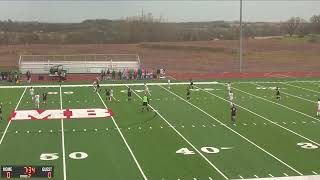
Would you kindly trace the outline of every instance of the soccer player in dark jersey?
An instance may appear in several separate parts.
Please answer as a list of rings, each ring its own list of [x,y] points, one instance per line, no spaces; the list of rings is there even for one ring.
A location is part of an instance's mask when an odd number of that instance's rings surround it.
[[[47,96],[48,94],[46,92],[42,94],[42,98],[43,102],[41,103],[46,104],[47,104]]]
[[[3,103],[1,101],[0,106],[0,121],[1,119],[0,123],[2,121],[3,117],[2,112],[3,114]]]
[[[106,88],[105,90],[106,96],[106,100],[109,101],[110,101],[110,93],[109,89]]]
[[[96,83],[97,93],[99,91],[100,92],[101,91],[99,81],[96,81]]]
[[[187,97],[187,100],[190,100],[190,87],[188,85],[187,90],[187,95],[186,93]]]
[[[231,111],[231,120],[234,124],[235,123],[236,115],[237,110],[234,104],[232,104]]]
[[[279,100],[281,99],[280,91],[279,87],[276,87],[276,99]]]
[[[193,86],[194,84],[192,79],[190,79],[190,88],[193,89],[194,87]]]
[[[129,86],[127,92],[128,97],[128,101],[131,101],[132,97],[132,90]]]

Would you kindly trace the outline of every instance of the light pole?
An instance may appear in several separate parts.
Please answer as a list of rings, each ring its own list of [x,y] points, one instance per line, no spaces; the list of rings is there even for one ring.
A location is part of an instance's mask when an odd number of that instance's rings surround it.
[[[240,63],[239,61],[240,69],[240,73],[242,72],[242,68],[243,54],[243,48],[242,43],[243,45],[242,38],[243,34],[242,21],[242,0],[240,0],[240,39],[239,43],[240,41],[239,49],[240,47],[239,54],[239,59]]]

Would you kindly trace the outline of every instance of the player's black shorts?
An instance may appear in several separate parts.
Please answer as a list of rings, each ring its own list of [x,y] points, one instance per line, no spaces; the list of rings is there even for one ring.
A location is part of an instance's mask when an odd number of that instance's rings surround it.
[[[143,106],[148,106],[148,103],[147,102],[143,102]]]
[[[130,93],[128,93],[128,97],[131,97],[133,95]]]

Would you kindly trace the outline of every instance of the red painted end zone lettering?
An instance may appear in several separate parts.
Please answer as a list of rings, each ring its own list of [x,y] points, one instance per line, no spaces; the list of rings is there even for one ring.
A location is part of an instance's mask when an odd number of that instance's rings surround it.
[[[68,109],[48,110],[19,110],[13,111],[9,117],[8,121],[15,120],[44,120],[63,119],[73,119],[94,118],[108,118],[114,115],[111,109],[93,108],[90,109]]]

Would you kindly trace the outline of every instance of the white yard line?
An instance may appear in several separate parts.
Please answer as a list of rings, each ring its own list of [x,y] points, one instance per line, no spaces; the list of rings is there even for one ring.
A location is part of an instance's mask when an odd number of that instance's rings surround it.
[[[312,92],[319,93],[320,93],[320,92],[310,89],[298,86],[286,83],[282,82],[280,83],[293,87],[301,89]]]
[[[288,93],[287,93],[283,91],[281,91],[282,93],[287,95],[290,96],[300,99],[306,101],[310,102],[314,104],[317,102],[315,101],[314,101],[304,98],[298,96]],[[257,83],[251,83],[257,86],[264,87],[266,86],[259,85],[258,83]],[[283,84],[285,84],[284,82]],[[288,85],[287,83],[286,85]]]
[[[261,99],[268,102],[272,103],[290,110],[302,115],[303,115],[310,118],[315,120],[320,121],[320,119],[316,118],[312,116],[299,111],[284,105],[280,104],[276,102],[274,102],[265,98],[261,97],[245,91],[239,89],[234,87],[231,88],[234,89],[244,93],[255,97],[259,99]]]
[[[145,174],[136,158],[132,150],[126,140],[120,129],[113,116],[110,117],[112,118],[114,125],[115,123],[116,128],[125,144],[130,153],[138,168],[144,180],[147,180],[148,179]],[[108,108],[105,103],[104,101],[98,92],[97,93],[97,94],[99,97],[101,101],[105,107],[106,108]]]
[[[296,135],[299,137],[300,137],[306,140],[318,145],[319,147],[320,145],[320,143],[318,143],[300,134],[285,127],[267,118],[252,111],[238,104],[234,103],[236,106],[241,108],[267,121],[279,127]],[[198,88],[205,92],[222,100],[228,102],[226,103],[230,103],[230,101],[223,98],[217,95],[205,90],[201,88],[197,87]]]
[[[202,157],[205,161],[209,163],[209,165],[213,167],[216,171],[226,179],[228,179],[228,177],[219,169],[205,156],[188,140],[170,123],[154,108],[149,104],[149,107],[160,116],[162,120],[163,119],[175,132],[186,142]],[[135,95],[141,99],[143,99],[134,91],[132,91]]]
[[[11,124],[11,119],[7,124],[7,125],[3,134],[0,141],[0,145],[1,145],[3,141],[8,129]],[[16,106],[14,110],[17,110],[18,107],[27,89],[27,88],[26,86]]]
[[[219,123],[223,126],[239,136],[254,146],[267,154],[275,159],[295,172],[300,175],[304,175],[302,173],[297,170],[280,159],[269,152],[253,142],[247,138],[236,131],[225,124],[205,111],[193,104],[176,94],[169,90],[161,86],[160,86],[161,88],[174,95],[180,99],[184,101],[193,107],[197,109],[208,116],[212,119]]]
[[[64,119],[61,119],[61,129],[62,137],[61,135],[62,145],[63,161],[63,179],[65,180],[67,179],[66,174],[66,165],[65,150],[65,144],[64,129]],[[60,108],[63,109],[63,105],[62,102],[63,104],[62,97],[62,90],[61,85],[59,89],[60,93]]]
[[[282,91],[282,93],[287,95],[293,97],[306,101],[310,102],[314,104],[317,102],[315,101],[314,101],[304,98],[291,94],[287,93]]]

